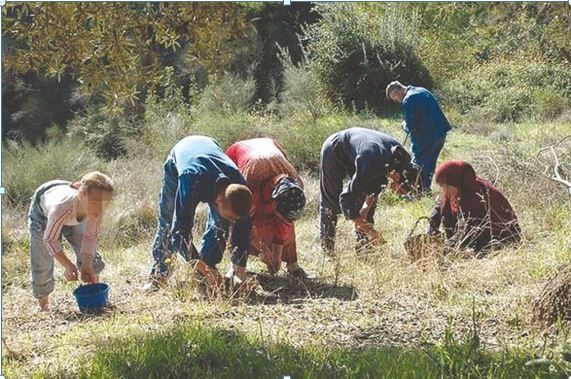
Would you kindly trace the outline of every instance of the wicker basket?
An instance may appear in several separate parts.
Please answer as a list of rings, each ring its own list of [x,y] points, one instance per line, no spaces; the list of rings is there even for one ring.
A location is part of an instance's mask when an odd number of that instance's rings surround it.
[[[416,221],[413,228],[404,242],[404,247],[408,257],[413,262],[432,256],[442,256],[444,241],[441,234],[437,235],[430,235],[425,233],[413,235],[420,221],[424,219],[429,220],[425,215]]]

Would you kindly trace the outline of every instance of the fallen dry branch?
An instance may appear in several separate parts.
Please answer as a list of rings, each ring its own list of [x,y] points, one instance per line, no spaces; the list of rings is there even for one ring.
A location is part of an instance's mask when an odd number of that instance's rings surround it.
[[[562,175],[563,170],[559,159],[556,152],[556,148],[563,143],[567,139],[571,138],[571,135],[568,135],[560,140],[556,143],[542,149],[537,153],[537,158],[546,151],[550,152],[553,158],[554,163],[553,170],[553,176],[549,177],[553,180],[566,186],[571,195],[571,182],[563,178]],[[546,166],[545,174],[549,171],[549,166]]]

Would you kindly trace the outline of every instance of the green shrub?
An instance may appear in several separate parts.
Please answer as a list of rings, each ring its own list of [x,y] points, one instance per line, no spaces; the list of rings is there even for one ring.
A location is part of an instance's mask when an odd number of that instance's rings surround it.
[[[335,102],[341,101],[348,110],[378,110],[389,103],[385,95],[385,88],[392,80],[399,80],[404,83],[430,87],[434,84],[427,68],[416,54],[414,23],[411,15],[394,6],[377,6],[365,5],[358,7],[353,4],[330,4],[318,7],[323,20],[310,29],[307,37],[310,41],[309,50],[314,72],[326,89],[329,96]]]
[[[284,72],[284,90],[282,94],[281,113],[287,116],[294,116],[299,114],[300,112],[309,114],[313,122],[322,117],[333,110],[332,104],[325,94],[324,89],[310,68],[308,64],[301,64],[297,67],[290,62],[286,62]]]
[[[531,94],[526,90],[520,87],[514,86],[507,86],[505,87],[501,87],[491,93],[487,100],[485,107],[485,114],[490,121],[497,122],[509,122],[518,121],[522,115],[529,114],[531,100]]]
[[[556,118],[567,110],[571,105],[571,67],[567,64],[555,64],[541,61],[497,60],[479,66],[472,70],[461,74],[445,84],[439,94],[447,106],[456,109],[459,113],[470,116],[474,120],[481,118],[493,122],[508,122],[519,121],[528,118],[544,121]]]
[[[219,79],[214,81],[207,86],[200,95],[197,113],[209,113],[219,115],[226,115],[244,111],[248,111],[251,107],[255,89],[255,83],[252,78],[242,79],[227,73]]]
[[[150,245],[157,221],[157,209],[163,173],[163,164],[165,157],[161,156],[153,157],[125,156],[108,163],[107,169],[114,182],[117,194],[106,213],[101,226],[101,236],[99,241],[102,246],[108,248],[114,248],[120,246],[131,246],[146,240]]]
[[[571,99],[562,95],[561,91],[556,91],[549,89],[535,89],[531,96],[534,100],[534,102],[530,107],[530,116],[538,121],[547,120],[553,120],[560,116],[567,110],[571,109]]]
[[[225,149],[233,143],[240,140],[265,136],[272,136],[274,131],[273,120],[270,118],[266,119],[257,115],[244,112],[222,115],[207,112],[196,116],[191,129],[192,134],[205,135],[210,136],[217,140],[222,148]]]
[[[3,153],[3,164],[2,171],[4,184],[6,188],[6,199],[13,204],[21,204],[28,203],[30,198],[37,187],[45,182],[55,179],[76,180],[86,173],[93,170],[104,170],[104,163],[89,148],[75,140],[66,138],[60,141],[52,141],[35,147],[28,143],[17,144],[9,143],[4,146]]]
[[[84,144],[92,149],[100,157],[107,160],[114,159],[126,153],[125,140],[132,131],[127,122],[123,119],[110,117],[101,108],[95,107],[90,107],[83,116],[81,115],[71,120],[68,125],[69,134],[72,138],[83,141]]]
[[[148,159],[158,159],[164,161],[168,153],[177,141],[191,134],[191,129],[192,119],[189,105],[184,103],[180,88],[169,87],[164,97],[160,99],[155,96],[150,96],[145,103],[145,108],[144,123],[137,128],[136,138],[130,138],[125,141],[125,145],[128,152],[128,156],[144,157]]]

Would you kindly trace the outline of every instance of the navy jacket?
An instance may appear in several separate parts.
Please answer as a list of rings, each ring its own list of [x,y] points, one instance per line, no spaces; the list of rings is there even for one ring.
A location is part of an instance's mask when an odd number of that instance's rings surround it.
[[[387,177],[390,169],[395,169],[392,149],[398,146],[403,147],[397,140],[386,134],[370,129],[357,127],[341,131],[336,134],[339,141],[339,148],[334,152],[345,165],[347,175],[351,176],[348,186],[340,195],[340,205],[345,218],[352,220],[358,218],[366,195],[371,194],[378,194],[385,188],[388,183]]]

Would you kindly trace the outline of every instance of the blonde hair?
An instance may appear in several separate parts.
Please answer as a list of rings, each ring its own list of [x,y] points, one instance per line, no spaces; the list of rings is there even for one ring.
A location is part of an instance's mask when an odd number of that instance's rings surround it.
[[[81,192],[86,193],[91,190],[97,190],[101,191],[115,193],[114,185],[111,179],[106,175],[98,171],[93,171],[86,174],[82,177],[80,181],[77,181],[71,184],[71,187],[76,189]]]

